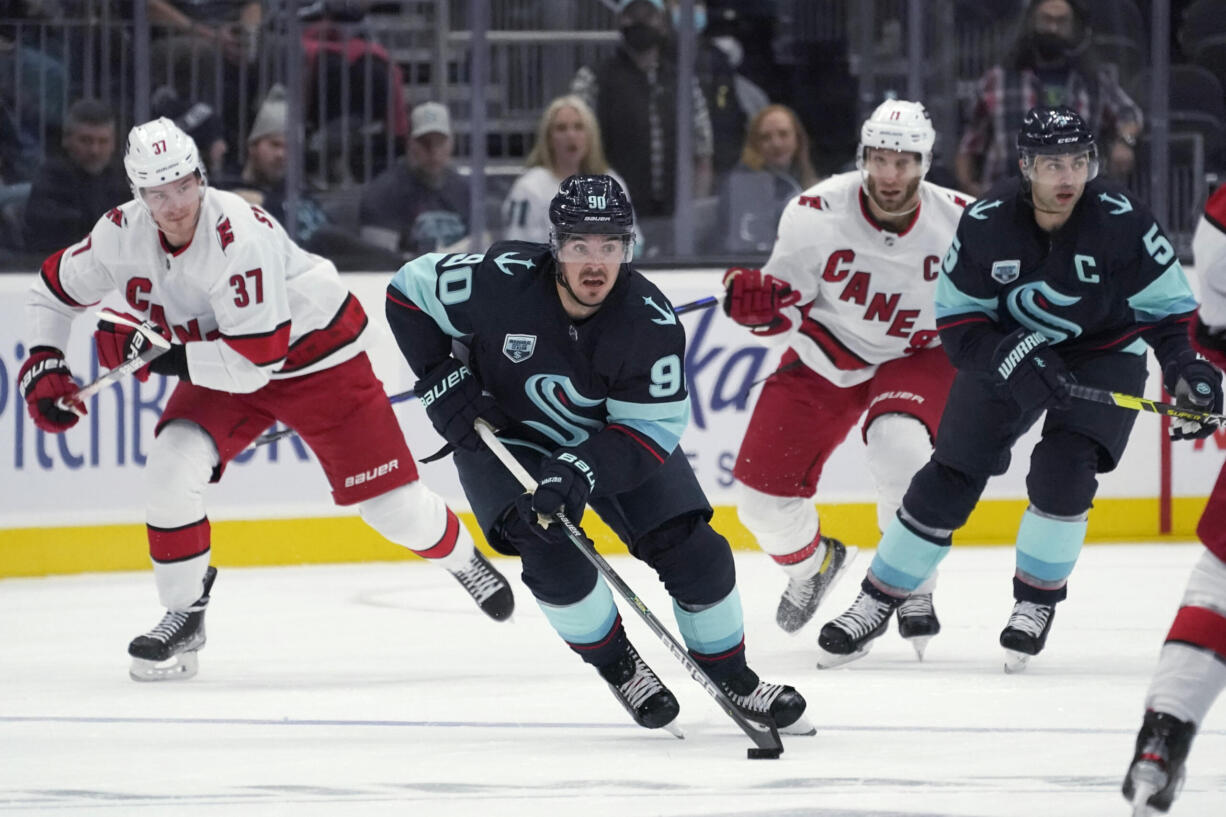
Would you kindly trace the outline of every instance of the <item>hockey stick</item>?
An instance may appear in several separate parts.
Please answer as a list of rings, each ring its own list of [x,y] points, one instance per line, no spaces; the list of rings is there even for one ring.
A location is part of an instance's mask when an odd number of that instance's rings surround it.
[[[1220,426],[1226,423],[1226,415],[1180,407],[1173,404],[1151,400],[1145,398],[1069,382],[1068,387],[1071,395],[1080,399],[1112,405],[1141,412],[1149,412],[1180,419]]]
[[[697,311],[709,308],[717,305],[721,303],[722,293],[718,295],[707,296],[678,306],[673,309],[674,314],[679,316],[693,311]]]
[[[128,325],[134,328],[150,342],[150,347],[135,357],[126,360],[121,364],[80,389],[73,397],[71,401],[61,398],[57,399],[56,405],[63,410],[74,411],[71,405],[72,401],[82,403],[104,388],[138,370],[171,348],[171,343],[158,333],[117,313],[103,310],[96,313],[97,317],[112,323]]]
[[[553,517],[562,526],[567,538],[595,567],[608,583],[637,610],[641,617],[672,654],[754,743],[764,754],[756,756],[752,748],[749,756],[777,757],[784,750],[776,725],[769,718],[749,716],[739,710],[727,695],[651,612],[644,603],[596,550],[581,530],[561,511]],[[536,491],[537,483],[523,466],[496,436],[492,428],[482,420],[476,420],[475,429],[487,446],[528,492]]]

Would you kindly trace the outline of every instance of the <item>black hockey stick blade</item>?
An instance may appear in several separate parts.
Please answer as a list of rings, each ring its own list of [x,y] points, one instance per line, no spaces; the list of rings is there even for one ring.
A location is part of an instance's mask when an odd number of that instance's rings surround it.
[[[562,527],[569,541],[587,558],[611,586],[635,608],[641,618],[672,654],[759,749],[770,750],[769,757],[784,751],[777,727],[772,718],[743,713],[659,620],[598,552],[580,528],[563,513],[558,513],[554,518]],[[475,426],[479,435],[489,448],[527,491],[534,491],[537,483],[496,436],[488,424],[478,419]]]
[[[1221,414],[1180,407],[1173,404],[1151,400],[1141,397],[1069,382],[1068,387],[1071,395],[1080,399],[1112,405],[1141,412],[1149,412],[1174,418],[1192,421],[1221,427],[1226,421],[1226,414]]]

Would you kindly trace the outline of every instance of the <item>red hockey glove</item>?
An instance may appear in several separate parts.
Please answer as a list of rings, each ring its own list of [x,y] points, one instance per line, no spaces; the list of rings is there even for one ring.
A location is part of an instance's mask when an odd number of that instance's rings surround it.
[[[98,322],[98,327],[94,334],[94,338],[100,365],[108,369],[115,369],[127,360],[140,354],[149,348],[150,340],[144,332],[126,324],[109,321],[104,318]],[[144,331],[151,332],[166,337],[166,333],[158,327],[131,314],[118,312],[114,314],[141,325]],[[150,375],[150,367],[146,364],[133,374],[141,382],[147,381]]]
[[[1214,331],[1204,324],[1198,312],[1194,317],[1189,329],[1192,346],[1198,352],[1220,369],[1226,370],[1226,331],[1220,330]]]
[[[36,426],[46,432],[60,433],[74,426],[87,412],[83,404],[74,398],[80,389],[72,378],[62,353],[53,347],[39,346],[31,349],[29,357],[21,368],[18,377],[19,388],[27,404],[28,410]],[[72,410],[59,407],[56,402],[63,397]]]
[[[786,308],[794,306],[800,301],[801,295],[786,283],[769,275],[764,275],[759,269],[733,268],[726,272],[723,282],[726,292],[723,307],[725,313],[736,322],[751,329],[755,334],[768,336],[784,333],[792,328],[794,319],[785,312]]]

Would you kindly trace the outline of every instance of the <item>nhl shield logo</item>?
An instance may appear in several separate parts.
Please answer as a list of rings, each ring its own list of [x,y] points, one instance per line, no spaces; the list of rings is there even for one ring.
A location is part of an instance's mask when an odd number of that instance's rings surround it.
[[[1007,260],[1005,261],[998,261],[993,264],[991,271],[991,277],[999,283],[1004,284],[1010,283],[1018,278],[1020,273],[1020,260]]]
[[[531,357],[535,349],[536,335],[507,334],[504,341],[503,352],[506,357],[514,363],[520,363]]]

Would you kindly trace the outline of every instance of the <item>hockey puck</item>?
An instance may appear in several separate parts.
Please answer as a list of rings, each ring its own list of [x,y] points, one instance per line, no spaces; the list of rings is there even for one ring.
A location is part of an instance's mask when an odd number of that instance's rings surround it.
[[[752,747],[747,750],[747,758],[752,759],[778,759],[783,751],[782,747],[776,748],[770,748]]]

